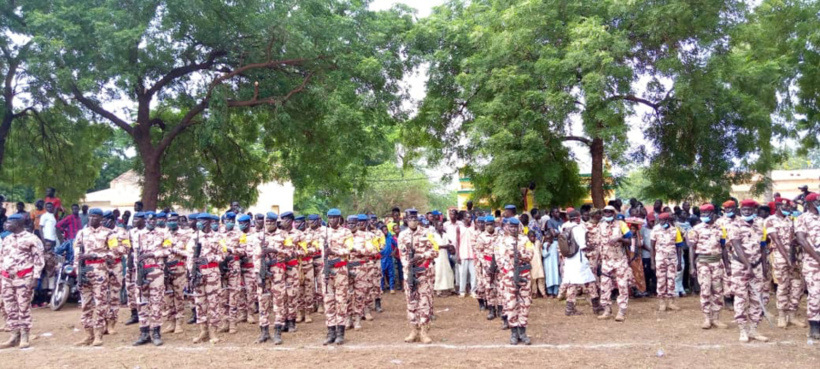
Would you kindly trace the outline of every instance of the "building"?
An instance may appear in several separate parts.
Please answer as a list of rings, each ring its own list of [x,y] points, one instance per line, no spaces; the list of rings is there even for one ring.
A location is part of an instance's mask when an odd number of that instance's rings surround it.
[[[797,188],[806,184],[809,188],[810,192],[820,192],[820,169],[803,169],[801,170],[774,170],[771,172],[772,186],[772,191],[771,196],[775,193],[780,193],[781,197],[793,199],[802,192]],[[771,200],[766,194],[752,195],[751,190],[752,184],[740,184],[732,186],[731,196],[739,200],[748,198],[752,198],[760,202],[767,202]],[[752,177],[752,183],[759,181],[761,178],[760,174]]]
[[[140,200],[142,191],[139,175],[134,170],[129,170],[111,181],[108,189],[87,193],[83,202],[91,208],[97,207],[106,210],[120,209],[125,210],[132,209],[135,202]],[[265,213],[269,211],[281,212],[293,210],[294,186],[289,182],[282,183],[268,182],[257,186],[258,196],[257,203],[246,207],[246,211],[257,213]],[[176,211],[185,213],[195,211],[188,209],[182,209],[175,207]]]

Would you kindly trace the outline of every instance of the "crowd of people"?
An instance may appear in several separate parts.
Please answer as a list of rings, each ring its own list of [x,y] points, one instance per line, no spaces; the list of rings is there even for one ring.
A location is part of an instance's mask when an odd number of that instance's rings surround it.
[[[372,213],[343,216],[337,208],[322,214],[245,214],[237,201],[223,214],[179,214],[170,209],[144,211],[138,201],[132,214],[73,206],[66,217],[52,189],[45,199],[37,202],[37,211],[13,213],[5,219],[0,261],[5,329],[12,334],[0,347],[30,347],[32,294],[54,267],[48,263],[58,253],[74,268],[80,289],[81,321],[84,337],[77,345],[102,346],[104,334],[116,334],[121,303],[132,313],[124,324],[139,324],[140,333],[133,345],[162,344],[162,334],[186,332],[186,301],[192,309],[187,323],[199,326],[192,343],[218,343],[221,333],[236,333],[240,322],[259,325],[258,343],[283,344],[283,333],[297,332],[297,323],[311,323],[313,313],[323,313],[328,333],[322,344],[344,344],[346,329],[363,330],[362,320],[373,320],[382,309],[382,293],[404,290],[410,333],[404,341],[429,343],[434,298],[452,294],[475,298],[488,320],[501,319],[501,328],[510,330],[510,344],[531,344],[526,330],[533,297],[566,299],[565,315],[578,316],[577,299],[585,295],[598,319],[625,322],[630,298],[656,297],[659,311],[679,311],[677,299],[688,291],[699,292],[704,329],[728,327],[719,319],[722,309],[733,310],[742,342],[768,340],[757,329],[775,285],[779,327],[810,325],[809,337],[820,338],[820,201],[817,194],[806,191],[795,201],[779,197],[764,205],[748,200],[668,208],[658,199],[650,210],[634,198],[625,205],[616,199],[602,209],[588,207],[521,212],[512,204],[490,213],[478,210],[469,203],[466,210],[449,209],[446,216],[435,209],[422,215],[415,209],[393,209],[381,219]],[[798,318],[797,307],[808,289],[806,318]],[[124,288],[127,299],[119,299]]]

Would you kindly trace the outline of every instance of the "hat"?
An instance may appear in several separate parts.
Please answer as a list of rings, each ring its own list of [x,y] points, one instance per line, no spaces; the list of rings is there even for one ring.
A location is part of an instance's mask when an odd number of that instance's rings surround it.
[[[190,214],[186,217],[190,220],[194,220],[198,218],[199,213],[193,213],[191,214]]]
[[[357,220],[360,221],[366,221],[368,220],[368,216],[365,214],[358,214],[357,216]]]
[[[494,216],[490,215],[489,215],[484,218],[485,222],[495,222],[495,220]]]
[[[434,210],[430,213],[435,216],[439,216],[443,214],[438,210]]]
[[[608,206],[605,206],[603,210],[605,211],[609,210],[610,211],[616,211],[615,207],[611,205],[606,205]]]
[[[103,216],[103,212],[101,209],[97,208],[93,208],[89,210],[89,215],[92,215]]]
[[[516,206],[514,205],[507,205],[503,208],[506,210],[516,210]]]
[[[419,212],[414,208],[409,208],[405,210],[405,213],[410,214],[416,214]]]
[[[777,204],[786,204],[791,205],[791,200],[790,200],[786,198],[779,197],[774,199],[774,203]]]
[[[704,204],[699,207],[700,211],[704,212],[707,211],[714,211],[715,209],[713,205],[708,203],[706,204]]]
[[[299,215],[301,216],[297,216],[293,219],[296,221],[303,221],[305,220],[305,216],[303,215]]]
[[[156,214],[156,218],[167,218],[167,214],[164,212],[160,212]]]
[[[519,225],[520,223],[520,222],[517,218],[513,217],[509,217],[511,218],[508,218],[508,224],[515,225]]]
[[[648,221],[653,221],[655,220],[655,216],[654,213],[651,212],[647,214],[646,219]]]
[[[309,215],[308,215],[307,219],[311,221],[319,220],[320,218],[318,214],[311,214]]]
[[[197,214],[197,220],[211,220],[211,215],[207,213],[201,213]]]
[[[816,193],[809,193],[805,198],[806,201],[808,202],[812,202],[817,201],[818,197],[818,194]]]
[[[755,200],[751,199],[745,199],[741,201],[741,206],[744,207],[754,207],[758,206],[758,204]]]
[[[267,212],[266,217],[266,219],[271,220],[277,220],[278,217],[276,213],[274,212]]]
[[[178,217],[179,215],[178,213],[174,212],[170,212],[169,215],[169,217]]]
[[[328,211],[327,214],[328,217],[335,216],[341,216],[341,212],[339,209],[333,208]]]
[[[668,220],[670,218],[670,214],[667,212],[663,212],[665,213],[661,213],[658,218],[660,219],[658,220]]]
[[[145,216],[144,212],[136,212],[133,216],[134,219],[139,218],[145,218]]]
[[[575,210],[573,207],[567,207],[566,210],[567,213],[569,213]]]
[[[256,213],[255,215],[255,219],[264,219],[265,217],[265,215],[261,213]]]
[[[289,218],[293,220],[294,219],[294,215],[292,211],[286,211],[280,215],[280,218],[284,219],[285,218]]]
[[[346,218],[348,222],[353,221],[358,221],[358,216],[356,215],[350,215]]]
[[[475,220],[475,222],[486,222],[485,217],[477,217]]]
[[[212,221],[219,221],[220,219],[218,215],[212,214],[211,213],[210,217]]]
[[[236,217],[236,213],[232,212],[228,212],[224,214],[224,217],[227,219],[235,219]]]
[[[568,216],[570,218],[576,218],[580,217],[580,213],[576,210],[572,209],[574,210],[569,211]]]
[[[109,210],[108,210],[104,212],[103,215],[104,218],[108,218],[113,219],[113,212]]]
[[[371,219],[375,219],[373,220],[377,219],[377,216],[375,214],[371,214],[369,217]]]
[[[798,189],[801,190],[807,190],[808,188],[808,186],[806,185],[801,185],[803,186],[799,186]]]
[[[731,207],[735,207],[737,205],[735,201],[733,200],[726,200],[722,205],[723,208]]]
[[[25,218],[21,215],[23,214],[16,213],[11,215],[6,219],[11,220],[22,220]]]
[[[243,215],[242,215],[236,220],[239,222],[249,222],[251,219],[251,217],[245,214]]]
[[[156,217],[156,213],[153,211],[146,211],[145,214],[146,218],[155,217]]]

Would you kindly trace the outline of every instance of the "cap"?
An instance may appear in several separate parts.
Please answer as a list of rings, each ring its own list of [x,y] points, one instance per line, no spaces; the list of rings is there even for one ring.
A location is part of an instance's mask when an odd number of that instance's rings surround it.
[[[109,210],[108,210],[104,212],[103,215],[104,218],[108,218],[113,219],[113,212]]]
[[[443,214],[438,210],[434,210],[430,213],[435,216],[439,216]]]
[[[758,206],[758,204],[755,200],[751,199],[745,199],[741,201],[741,206],[744,207],[753,207]]]
[[[211,215],[207,213],[201,213],[197,214],[197,220],[211,220]]]
[[[261,213],[256,213],[255,215],[255,219],[264,219],[265,217],[265,215]]]
[[[801,185],[803,186],[799,186],[798,189],[801,190],[807,190],[808,188],[808,186],[806,185]]]
[[[294,219],[294,215],[292,211],[286,211],[280,215],[280,218],[284,219],[285,218],[289,218],[292,220]]]
[[[145,217],[145,213],[143,212],[136,212],[133,217],[134,219],[139,218],[144,219]]]
[[[266,219],[271,220],[277,220],[278,218],[277,214],[274,212],[267,212],[266,217]]]
[[[341,216],[341,212],[339,209],[333,208],[327,212],[327,216],[329,217],[334,216]]]
[[[167,218],[167,214],[164,212],[160,212],[158,213],[157,213],[155,217],[158,218]]]
[[[651,212],[647,214],[646,220],[649,221],[653,221],[655,220],[655,216],[654,213]]]
[[[294,218],[295,221],[303,221],[305,220],[305,216],[303,215],[299,215]]]
[[[186,217],[190,220],[194,220],[198,218],[199,213],[193,213],[191,214],[190,214]]]
[[[93,208],[89,210],[89,214],[92,215],[103,216],[103,212],[101,209],[97,208]]]
[[[357,221],[366,221],[368,220],[368,216],[365,214],[358,214],[357,217]]]
[[[482,222],[482,223],[486,222],[485,217],[477,217],[475,220],[475,222]]]
[[[663,212],[665,213],[661,213],[658,218],[660,219],[658,220],[668,220],[670,218],[670,214],[667,212]]]
[[[608,206],[605,206],[603,210],[606,211],[616,211],[615,207],[611,205],[606,205]]]
[[[179,214],[175,212],[170,212],[169,215],[169,217],[175,217],[179,216]]]
[[[520,222],[517,218],[513,217],[509,217],[511,218],[508,218],[508,224],[515,225],[519,225],[520,223]]]
[[[495,220],[494,216],[489,215],[484,218],[485,222],[495,222]]]
[[[239,222],[249,222],[251,219],[251,217],[245,214],[243,215],[242,215],[236,220]]]
[[[225,218],[228,219],[235,219],[236,217],[236,213],[232,212],[226,212],[224,215]]]
[[[311,221],[319,220],[320,218],[318,214],[311,214],[309,215],[308,215],[307,219]]]
[[[418,213],[417,209],[413,208],[409,208],[405,210],[405,213],[410,214],[416,214]]]
[[[570,218],[576,218],[580,217],[580,212],[577,212],[579,211],[573,209],[572,211],[569,211],[568,216]]]
[[[733,200],[726,200],[722,205],[723,208],[731,207],[735,207],[737,205],[735,201]]]
[[[212,221],[218,221],[220,220],[219,216],[215,215],[216,214],[211,214],[210,217]]]
[[[503,208],[505,208],[505,210],[516,210],[516,206],[514,205],[507,205]]]
[[[699,207],[700,211],[714,211],[715,209],[713,205],[708,203],[706,204],[704,204]]]

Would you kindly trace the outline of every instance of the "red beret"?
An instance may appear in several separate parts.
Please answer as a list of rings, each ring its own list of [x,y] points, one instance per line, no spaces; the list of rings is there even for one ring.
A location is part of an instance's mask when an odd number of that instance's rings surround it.
[[[774,199],[774,203],[777,204],[786,204],[791,205],[791,200],[790,200],[786,198],[779,197]]]
[[[700,206],[700,211],[713,211],[715,210],[713,205],[708,203]]]
[[[659,219],[661,220],[665,219],[669,219],[670,215],[668,212],[664,212],[659,215]]]
[[[576,210],[572,207],[568,207],[567,209],[566,207],[566,212],[568,213],[573,211]]]
[[[649,212],[646,217],[647,221],[654,221],[655,219],[654,213],[653,212]]]
[[[776,204],[773,200],[772,202],[769,202],[768,205],[770,210],[770,214],[773,215],[776,213]]]
[[[806,201],[811,202],[817,201],[818,197],[818,194],[816,193],[809,193],[805,198]]]
[[[735,201],[731,200],[725,201],[722,205],[723,208],[732,207],[736,206],[736,205]]]
[[[741,201],[741,206],[744,207],[754,207],[758,206],[758,204],[755,200],[751,199],[745,199]]]

